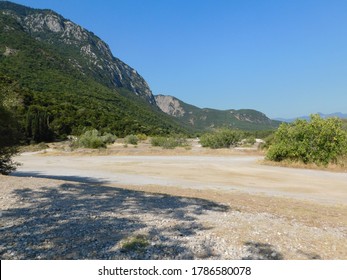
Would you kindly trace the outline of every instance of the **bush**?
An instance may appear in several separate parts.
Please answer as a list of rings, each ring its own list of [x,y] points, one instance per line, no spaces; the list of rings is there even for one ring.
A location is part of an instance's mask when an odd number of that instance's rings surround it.
[[[249,136],[243,140],[242,141],[244,145],[248,145],[253,146],[256,142],[256,138],[253,136]]]
[[[148,139],[146,138],[148,138],[146,134],[138,134],[136,135],[139,141],[144,141]]]
[[[115,136],[109,133],[102,136],[99,134],[98,130],[94,129],[92,130],[87,131],[79,137],[77,139],[74,144],[74,146],[86,148],[96,149],[99,148],[106,148],[106,144],[108,144],[112,143],[116,140]]]
[[[151,142],[152,146],[159,146],[165,149],[173,149],[177,147],[181,147],[186,146],[188,145],[187,141],[185,137],[181,135],[175,135],[177,136],[164,137],[158,136],[160,137],[153,137],[151,138]]]
[[[260,143],[259,148],[259,149],[264,150],[268,149],[272,144],[273,142],[275,133],[273,133],[269,135],[264,139],[264,143]]]
[[[106,133],[102,136],[101,137],[102,141],[106,144],[111,144],[115,142],[117,138],[116,136],[110,133]]]
[[[20,136],[17,118],[13,113],[13,109],[6,106],[4,101],[5,99],[3,95],[6,91],[3,91],[1,87],[0,94],[0,174],[7,175],[16,170],[16,168],[19,164],[13,161],[12,162],[12,157],[18,152],[18,148],[16,146],[19,142]]]
[[[273,141],[269,148],[266,156],[268,160],[279,161],[287,160],[294,161],[299,161],[305,163],[314,163],[318,165],[326,165],[330,163],[338,163],[338,159],[346,155],[347,155],[347,133],[342,128],[342,124],[341,120],[334,118],[323,119],[318,115],[311,115],[311,119],[309,122],[305,120],[297,120],[291,124],[281,124],[281,125],[275,134]]]
[[[151,145],[157,147],[158,145],[158,147],[162,146],[165,141],[166,138],[162,136],[158,136],[156,137],[152,137],[151,140]]]
[[[224,148],[230,148],[231,146],[235,146],[239,143],[242,138],[242,132],[233,130],[226,129],[222,129],[213,133],[209,133],[205,134],[200,137],[200,142],[203,147],[209,147],[213,149]]]
[[[13,161],[12,158],[17,152],[17,148],[15,147],[3,147],[1,148],[0,149],[0,174],[5,175],[7,175],[16,170],[16,168],[19,164]]]
[[[133,135],[130,135],[126,136],[124,140],[125,140],[125,143],[128,144],[137,145],[139,140],[137,136]]]

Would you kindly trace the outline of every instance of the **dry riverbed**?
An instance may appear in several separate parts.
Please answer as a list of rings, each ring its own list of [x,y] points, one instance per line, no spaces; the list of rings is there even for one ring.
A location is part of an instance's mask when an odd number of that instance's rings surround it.
[[[54,149],[43,153],[25,153],[16,159],[23,164],[13,176],[0,176],[0,207],[1,211],[0,234],[0,259],[347,259],[347,174],[322,171],[265,166],[260,163],[262,156],[255,152],[243,151],[211,151],[197,148],[166,151],[133,148],[115,147],[110,155],[79,152],[60,152]]]

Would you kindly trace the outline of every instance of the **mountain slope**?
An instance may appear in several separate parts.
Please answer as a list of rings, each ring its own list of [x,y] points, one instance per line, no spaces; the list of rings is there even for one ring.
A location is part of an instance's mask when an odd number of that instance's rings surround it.
[[[46,141],[56,138],[63,138],[67,135],[81,133],[87,128],[94,128],[122,136],[133,133],[162,134],[197,131],[220,127],[227,127],[251,130],[272,129],[278,125],[261,113],[253,110],[226,110],[202,109],[173,98],[168,101],[166,97],[154,97],[145,80],[132,68],[113,56],[107,44],[91,32],[50,10],[33,9],[5,1],[0,1],[0,88],[16,115],[23,134],[27,140]],[[162,106],[165,102],[173,108],[172,112],[161,110],[158,106]]]
[[[132,133],[160,134],[175,131],[182,132],[182,128],[169,117],[159,110],[146,83],[132,68],[112,57],[107,61],[107,55],[98,54],[94,60],[84,54],[77,44],[69,43],[63,35],[62,31],[54,33],[54,30],[59,30],[59,26],[45,18],[50,16],[61,19],[58,15],[50,11],[35,10],[7,2],[0,2],[0,82],[0,89],[14,105],[23,132],[30,141],[32,135],[39,124],[47,130],[39,140],[48,140],[54,137],[60,138],[71,133],[78,133],[89,127],[95,128],[122,136]],[[81,34],[86,34],[98,44],[103,44],[92,34],[82,29]],[[124,72],[106,71],[106,67],[125,69]],[[76,38],[78,32],[74,35],[66,38]],[[46,25],[52,30],[46,30]],[[81,28],[76,25],[76,31]],[[84,38],[80,43],[85,44]]]
[[[145,80],[132,68],[113,56],[107,44],[91,32],[50,10],[46,10],[32,9],[6,1],[0,3],[0,9],[2,13],[13,17],[22,26],[23,30],[33,38],[48,44],[69,61],[72,66],[83,74],[91,76],[99,82],[113,88],[125,88],[143,98],[151,104],[155,105],[154,97]]]
[[[167,114],[177,118],[180,122],[197,130],[203,130],[221,127],[225,127],[248,130],[254,130],[273,129],[279,126],[280,122],[271,120],[264,114],[258,111],[249,109],[235,110],[219,110],[207,108],[202,109],[184,102],[174,97],[165,95],[157,95],[155,97],[157,104],[161,110]]]

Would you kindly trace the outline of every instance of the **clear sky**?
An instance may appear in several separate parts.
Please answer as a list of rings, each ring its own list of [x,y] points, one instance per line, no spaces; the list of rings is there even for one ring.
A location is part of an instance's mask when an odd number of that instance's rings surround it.
[[[36,8],[49,8],[93,32],[109,45],[114,55],[138,71],[148,83],[154,94],[165,94],[172,95],[188,103],[201,107],[221,109],[234,109],[249,108],[261,111],[270,117],[293,117],[318,112],[329,113],[341,111],[347,114],[347,0],[341,0],[13,0],[17,3]]]

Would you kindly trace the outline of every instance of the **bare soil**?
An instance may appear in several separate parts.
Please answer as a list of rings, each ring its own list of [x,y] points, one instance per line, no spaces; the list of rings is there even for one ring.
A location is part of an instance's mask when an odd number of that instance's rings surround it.
[[[210,150],[199,147],[196,143],[189,149],[163,150],[159,148],[152,148],[147,144],[125,147],[118,142],[108,149],[98,151],[86,150],[69,151],[65,146],[51,145],[50,149],[39,153],[24,153],[16,159],[23,164],[12,177],[0,177],[0,207],[2,214],[1,230],[3,235],[0,251],[3,258],[94,258],[136,259],[330,259],[347,259],[347,173],[342,173],[261,165],[263,156],[254,149],[232,150]],[[26,230],[25,220],[33,213],[39,216],[44,214],[34,209],[46,209],[48,215],[58,215],[63,206],[80,209],[79,216],[73,216],[74,210],[65,213],[60,223],[68,224],[92,213],[97,221],[124,219],[117,227],[109,229],[118,235],[113,237],[93,228],[85,229],[93,235],[110,243],[96,243],[95,248],[90,248],[90,242],[84,242],[85,251],[74,250],[69,244],[74,243],[67,237],[65,243],[56,241],[57,236],[66,234],[67,228],[58,229],[57,221],[46,222],[46,229],[50,228],[47,240],[25,243],[25,238],[17,239],[18,233]],[[148,238],[148,247],[145,251],[127,252],[121,250],[122,241],[139,234]],[[60,207],[52,209],[46,202],[59,201]],[[41,246],[49,246],[51,255],[44,253]],[[44,231],[46,219],[41,219],[42,224],[37,231]],[[64,244],[64,251],[54,250],[58,244]],[[89,241],[90,235],[77,238]],[[25,247],[30,247],[32,254],[26,253]],[[141,221],[141,226],[129,220]],[[10,249],[14,242],[16,250]],[[37,236],[36,229],[31,235]],[[96,254],[97,250],[105,252]]]

